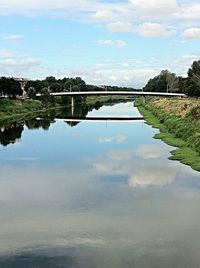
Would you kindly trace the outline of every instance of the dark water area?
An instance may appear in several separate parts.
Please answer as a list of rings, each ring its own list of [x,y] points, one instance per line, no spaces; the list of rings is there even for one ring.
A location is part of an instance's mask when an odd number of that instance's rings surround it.
[[[151,137],[159,131],[141,121],[109,121],[84,121],[80,122],[68,121],[67,111],[65,115],[53,114],[1,127],[0,138],[0,267],[28,268],[43,267],[149,267],[200,267],[200,173],[176,161],[167,160],[173,147]],[[103,106],[97,110],[78,112],[83,117],[139,117],[139,113],[132,103],[128,102],[109,106]]]

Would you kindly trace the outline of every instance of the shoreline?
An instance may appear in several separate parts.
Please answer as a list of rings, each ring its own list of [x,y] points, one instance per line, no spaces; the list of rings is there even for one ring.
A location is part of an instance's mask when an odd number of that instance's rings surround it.
[[[43,113],[54,110],[61,109],[65,107],[70,107],[72,106],[68,104],[64,105],[58,102],[57,104],[55,101],[53,105],[52,103],[52,107],[48,106],[45,107],[42,102],[38,100],[28,99],[23,100],[17,99],[13,100],[7,99],[0,99],[0,124],[3,124],[9,122],[14,122],[19,120],[28,119],[36,116]],[[101,97],[97,99],[93,97],[90,97],[86,98],[86,100],[82,102],[82,105],[89,105],[87,106],[94,105],[100,105],[108,103],[109,104],[112,100],[115,101],[121,100],[123,98],[112,97],[108,96],[104,97],[105,96]]]
[[[171,155],[168,159],[178,161],[186,165],[188,165],[193,169],[200,172],[200,153],[196,150],[190,146],[188,146],[188,142],[182,138],[172,132],[171,128],[177,121],[177,125],[186,124],[188,121],[188,126],[185,127],[191,127],[192,123],[191,120],[186,120],[167,113],[160,109],[151,106],[147,100],[147,104],[143,105],[141,100],[136,100],[134,106],[138,108],[139,112],[143,115],[146,122],[154,128],[160,129],[160,133],[154,135],[154,139],[160,139],[167,144],[177,148],[171,151],[170,150]],[[199,133],[194,133],[194,137],[197,134]],[[198,136],[197,139],[198,141]]]

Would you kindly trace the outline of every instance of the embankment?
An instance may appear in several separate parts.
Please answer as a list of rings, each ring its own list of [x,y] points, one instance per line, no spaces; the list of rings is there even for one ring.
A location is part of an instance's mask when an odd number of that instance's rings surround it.
[[[144,117],[147,123],[151,125],[156,128],[160,128],[160,133],[155,135],[154,138],[160,139],[172,146],[177,147],[177,149],[171,151],[170,159],[179,161],[183,163],[191,166],[194,170],[200,171],[200,100],[196,99],[185,99],[173,98],[169,99],[163,98],[151,98],[147,100],[145,105],[140,98],[135,101],[135,105]]]
[[[10,122],[22,119],[22,118],[26,118],[34,116],[37,116],[39,113],[47,111],[47,108],[44,107],[40,101],[36,100],[28,99],[24,100],[20,100],[0,99],[0,123],[6,122],[8,121]]]
[[[62,97],[57,97],[52,100],[52,99],[48,102],[38,100],[28,99],[18,99],[14,100],[3,98],[0,99],[0,124],[8,121],[11,122],[31,117],[35,117],[39,114],[44,113],[48,111],[53,109],[57,109],[70,106],[71,108],[71,98],[65,99],[60,98]],[[90,107],[98,109],[103,105],[124,100],[124,98],[115,96],[111,97],[112,96],[102,96],[97,98],[96,97],[88,97],[76,103],[79,106],[86,107]]]

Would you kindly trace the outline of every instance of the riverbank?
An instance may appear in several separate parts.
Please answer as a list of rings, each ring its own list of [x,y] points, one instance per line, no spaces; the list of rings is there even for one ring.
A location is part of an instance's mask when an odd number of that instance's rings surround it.
[[[177,149],[171,151],[171,156],[168,158],[172,160],[177,160],[187,165],[190,165],[194,170],[200,171],[200,100],[196,99],[180,99],[176,98],[172,99],[162,98],[150,98],[146,100],[146,104],[143,104],[142,99],[138,99],[135,101],[135,105],[144,117],[147,123],[151,125],[155,128],[160,129],[160,133],[155,135],[154,138],[160,139],[172,146],[177,147]]]
[[[44,105],[43,101],[38,100],[28,99],[17,99],[13,100],[9,99],[0,99],[0,123],[4,123],[8,121],[13,122],[19,120],[37,116],[39,114],[44,113],[50,110],[55,109],[59,109],[65,107],[71,106],[71,102],[66,102],[66,106],[65,104],[64,106],[65,102],[63,102],[61,98],[57,97],[54,102],[50,103],[48,104],[50,105]],[[92,97],[90,96],[80,103],[77,104],[85,106],[84,105],[93,107],[98,109],[100,107],[104,104],[108,104],[114,102],[120,101],[124,98],[121,97],[113,96],[103,96],[96,98],[97,97]]]
[[[13,121],[16,120],[20,119],[22,117],[31,115],[44,110],[44,109],[41,102],[40,101],[28,99],[24,100],[16,100],[4,99],[0,99],[0,122],[3,122],[9,120]]]

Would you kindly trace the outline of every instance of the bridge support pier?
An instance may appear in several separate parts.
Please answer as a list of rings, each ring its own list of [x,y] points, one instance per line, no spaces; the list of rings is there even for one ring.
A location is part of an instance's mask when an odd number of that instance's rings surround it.
[[[143,105],[147,104],[146,103],[146,99],[144,95],[143,97]]]
[[[72,95],[71,100],[71,115],[73,118],[74,114],[74,97]]]

